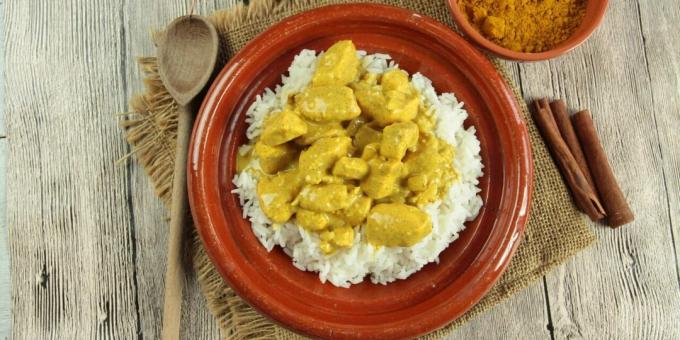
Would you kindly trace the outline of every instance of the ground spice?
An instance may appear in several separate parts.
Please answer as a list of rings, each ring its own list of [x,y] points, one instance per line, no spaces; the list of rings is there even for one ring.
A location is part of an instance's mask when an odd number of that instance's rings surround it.
[[[471,24],[487,38],[498,44],[515,51],[535,53],[548,50],[567,39],[580,24],[585,14],[586,0],[458,0],[459,6]]]

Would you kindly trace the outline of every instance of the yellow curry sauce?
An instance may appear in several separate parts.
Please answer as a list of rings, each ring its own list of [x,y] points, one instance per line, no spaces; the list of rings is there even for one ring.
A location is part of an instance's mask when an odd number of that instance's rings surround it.
[[[252,158],[258,161],[261,169],[257,190],[260,207],[268,218],[280,225],[294,218],[299,226],[319,235],[321,250],[328,255],[339,248],[353,246],[356,228],[364,224],[367,241],[375,246],[412,246],[430,233],[432,228],[430,217],[420,208],[441,198],[458,175],[452,165],[454,147],[435,136],[432,109],[424,104],[417,90],[410,84],[408,74],[395,68],[380,75],[367,72],[361,68],[354,43],[347,40],[337,42],[322,55],[310,85],[301,92],[289,98],[283,111],[272,113],[265,122],[262,133],[252,149]],[[249,161],[248,157],[239,159],[240,163]]]

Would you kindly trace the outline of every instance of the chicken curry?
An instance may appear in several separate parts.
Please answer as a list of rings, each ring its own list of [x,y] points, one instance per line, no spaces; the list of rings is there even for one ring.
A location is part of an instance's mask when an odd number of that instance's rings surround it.
[[[393,69],[381,74],[370,73],[363,69],[354,44],[347,40],[337,42],[322,55],[309,86],[289,99],[283,111],[272,113],[264,123],[263,130],[249,156],[259,163],[258,201],[263,212],[274,224],[284,224],[292,219],[302,228],[318,234],[322,251],[326,254],[354,245],[357,228],[363,225],[367,242],[375,246],[402,247],[415,245],[432,231],[432,221],[422,207],[441,198],[458,176],[453,166],[454,147],[435,135],[432,108],[426,106],[404,71]]]

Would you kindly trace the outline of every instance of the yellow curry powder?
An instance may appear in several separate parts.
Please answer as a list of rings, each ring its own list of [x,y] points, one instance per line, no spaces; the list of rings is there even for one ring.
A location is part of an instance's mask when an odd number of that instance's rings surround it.
[[[487,38],[498,44],[515,51],[532,53],[546,51],[567,39],[580,24],[585,14],[586,0],[459,0],[459,6],[471,24]]]

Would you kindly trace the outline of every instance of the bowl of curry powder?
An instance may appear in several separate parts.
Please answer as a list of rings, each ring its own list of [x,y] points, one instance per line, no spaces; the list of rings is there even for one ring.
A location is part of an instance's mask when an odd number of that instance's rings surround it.
[[[456,25],[467,38],[481,47],[502,58],[521,61],[537,61],[551,59],[568,52],[585,42],[601,23],[608,4],[608,0],[449,0],[448,2]]]

